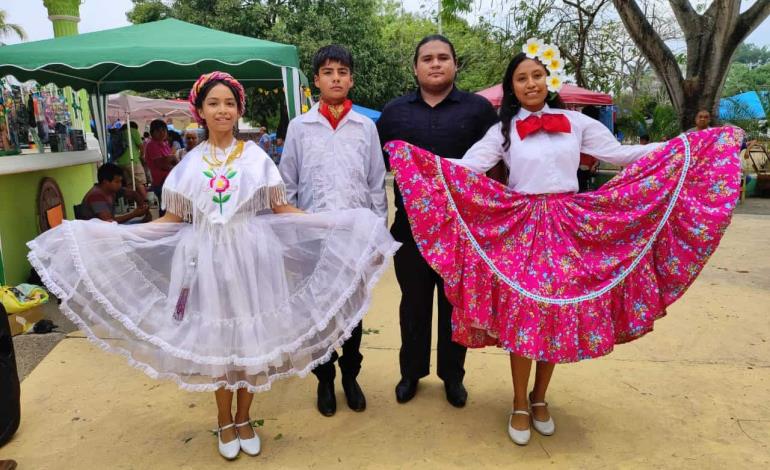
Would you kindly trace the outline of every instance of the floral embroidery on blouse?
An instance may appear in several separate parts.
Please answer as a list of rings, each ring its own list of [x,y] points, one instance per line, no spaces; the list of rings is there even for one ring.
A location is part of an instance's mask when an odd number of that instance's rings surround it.
[[[220,215],[223,213],[223,205],[231,199],[231,193],[236,189],[231,180],[239,173],[232,167],[232,163],[242,155],[244,146],[244,141],[238,141],[235,147],[224,162],[220,161],[216,156],[212,154],[211,158],[203,157],[204,162],[208,165],[208,169],[204,170],[203,173],[209,179],[208,190],[215,193],[211,200],[219,206]]]

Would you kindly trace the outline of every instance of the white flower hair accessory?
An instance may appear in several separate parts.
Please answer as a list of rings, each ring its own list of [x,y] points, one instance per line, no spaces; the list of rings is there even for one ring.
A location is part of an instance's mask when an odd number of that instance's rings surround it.
[[[549,73],[547,80],[548,90],[551,92],[558,92],[562,87],[564,80],[562,73],[564,69],[564,62],[560,56],[559,48],[553,44],[547,44],[539,38],[531,38],[527,40],[522,49],[527,58],[539,60],[545,67]]]
[[[544,64],[550,73],[561,73],[564,69],[564,64],[563,60],[559,57],[554,58],[549,62]]]
[[[560,53],[558,47],[552,44],[547,44],[542,47],[539,57],[544,64],[548,64],[551,61],[556,58],[556,59],[560,58]]]
[[[546,78],[547,88],[549,92],[557,92],[561,89],[563,84],[564,78],[561,74],[557,73],[552,73]]]
[[[544,46],[543,41],[537,38],[529,38],[523,48],[523,52],[525,53],[528,58],[533,59],[538,58],[542,52],[543,46]]]

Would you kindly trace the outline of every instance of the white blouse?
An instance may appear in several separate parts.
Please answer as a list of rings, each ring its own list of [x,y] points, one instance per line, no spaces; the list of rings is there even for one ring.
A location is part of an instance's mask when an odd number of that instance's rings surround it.
[[[385,167],[376,126],[370,119],[351,109],[334,130],[327,119],[321,115],[317,104],[308,112],[295,118],[289,124],[285,143],[279,166],[280,173],[286,185],[287,200],[304,211],[319,212],[356,208],[368,208],[382,218],[387,218],[387,201],[385,189]]]
[[[206,140],[187,153],[182,161],[173,168],[164,182],[161,203],[163,208],[181,217],[186,221],[195,220],[199,223],[218,224],[227,224],[235,214],[247,212],[253,214],[286,203],[285,187],[278,170],[273,162],[263,150],[252,141],[245,142],[240,157],[227,164],[227,158],[239,143],[234,139],[230,146],[223,150],[212,145]],[[216,163],[221,162],[219,166],[211,166],[208,162]]]
[[[662,143],[653,143],[645,145],[621,145],[603,124],[579,112],[561,109],[552,109],[546,106],[536,113],[522,109],[514,116],[510,131],[510,147],[508,151],[504,150],[500,124],[491,127],[483,138],[471,147],[461,160],[448,160],[453,163],[466,167],[475,172],[484,173],[503,160],[510,170],[508,187],[521,194],[537,194],[577,192],[579,188],[577,177],[580,155],[584,153],[606,162],[618,165],[627,165],[659,147]],[[542,113],[563,114],[570,120],[571,133],[550,133],[542,130],[531,134],[521,141],[516,128],[515,121],[526,119],[529,115]]]

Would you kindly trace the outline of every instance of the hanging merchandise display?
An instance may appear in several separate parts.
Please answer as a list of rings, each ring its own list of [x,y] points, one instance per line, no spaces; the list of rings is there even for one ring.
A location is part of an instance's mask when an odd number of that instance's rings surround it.
[[[6,79],[0,79],[0,151],[0,155],[17,155],[21,149],[36,148],[40,151],[47,144],[53,152],[86,150],[83,128],[84,124],[81,99],[80,95],[53,85],[39,86],[33,83],[14,85]]]
[[[16,122],[19,114],[18,106],[20,99],[20,90],[15,89],[16,87],[10,87],[4,81],[0,81],[0,156],[7,155],[15,155],[20,153]]]

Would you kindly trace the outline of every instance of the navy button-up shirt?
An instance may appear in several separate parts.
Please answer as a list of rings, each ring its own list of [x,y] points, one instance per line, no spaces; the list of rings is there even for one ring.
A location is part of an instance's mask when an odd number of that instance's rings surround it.
[[[383,145],[392,140],[402,140],[446,158],[461,158],[472,145],[483,137],[489,128],[498,121],[498,117],[488,100],[476,94],[461,91],[455,88],[446,98],[433,108],[423,100],[419,90],[395,99],[386,105],[377,123],[380,141]],[[398,186],[394,184],[396,212],[393,233],[399,241],[403,241],[407,229],[411,238],[402,198]],[[386,167],[390,169],[389,163],[385,154]]]

